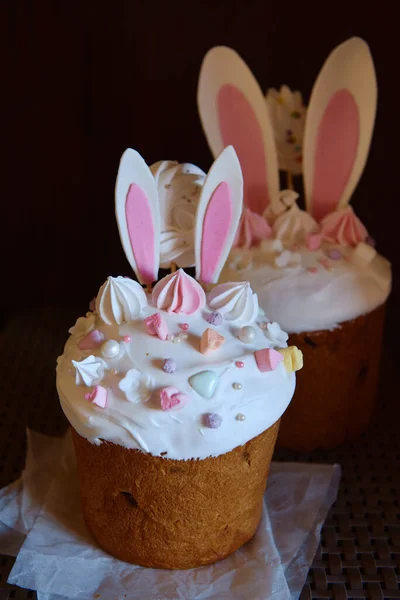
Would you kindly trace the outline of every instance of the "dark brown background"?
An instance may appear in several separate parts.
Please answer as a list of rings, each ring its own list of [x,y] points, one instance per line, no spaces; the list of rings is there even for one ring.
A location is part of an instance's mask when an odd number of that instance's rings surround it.
[[[8,308],[18,305],[71,303],[90,299],[108,274],[131,273],[120,245],[114,218],[113,189],[119,157],[128,145],[137,148],[149,163],[162,158],[192,161],[207,170],[212,160],[197,117],[196,100],[197,77],[203,55],[212,45],[225,44],[234,47],[251,67],[263,89],[285,83],[303,91],[306,101],[321,65],[334,46],[355,34],[368,40],[375,60],[379,89],[379,106],[374,137],[368,164],[353,200],[354,208],[378,242],[378,249],[397,265],[400,258],[400,237],[394,216],[398,210],[397,175],[400,154],[399,129],[399,98],[394,86],[398,73],[398,34],[395,16],[385,1],[375,5],[373,12],[359,1],[340,4],[251,1],[247,2],[159,2],[119,1],[99,2],[2,1],[1,5],[3,32],[3,100],[7,101],[3,115],[3,148],[7,154],[3,176],[1,232],[3,266],[2,271],[7,293],[1,295],[1,302]],[[396,318],[395,302],[399,295],[397,288],[392,296],[392,320]]]

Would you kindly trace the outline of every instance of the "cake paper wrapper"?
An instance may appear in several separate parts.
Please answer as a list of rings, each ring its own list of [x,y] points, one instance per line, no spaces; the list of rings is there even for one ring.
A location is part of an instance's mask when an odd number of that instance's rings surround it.
[[[0,492],[0,552],[18,557],[8,579],[10,583],[38,591],[38,600],[86,600],[91,597],[101,600],[125,599],[130,600],[192,600],[201,599],[236,600],[293,599],[298,598],[319,542],[320,531],[328,510],[336,497],[340,476],[340,466],[293,463],[272,463],[265,498],[262,520],[253,540],[222,561],[206,567],[185,571],[172,571],[148,569],[122,562],[108,555],[97,546],[86,527],[81,513],[75,458],[70,433],[62,438],[50,438],[28,431],[28,446],[26,466],[21,478]]]

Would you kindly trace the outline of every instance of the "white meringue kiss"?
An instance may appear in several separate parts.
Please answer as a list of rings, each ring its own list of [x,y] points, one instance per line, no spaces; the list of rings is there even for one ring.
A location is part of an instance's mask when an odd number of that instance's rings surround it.
[[[259,312],[259,307],[257,295],[252,290],[248,282],[230,282],[218,285],[211,291],[208,297],[208,306],[214,311],[220,312],[226,320],[238,324],[248,324],[255,321]]]
[[[110,276],[100,289],[96,301],[96,310],[100,317],[107,325],[118,324],[125,322],[129,322],[138,317],[143,309],[147,306],[147,299],[144,291],[140,284],[133,280],[125,277],[119,276],[115,278]]]

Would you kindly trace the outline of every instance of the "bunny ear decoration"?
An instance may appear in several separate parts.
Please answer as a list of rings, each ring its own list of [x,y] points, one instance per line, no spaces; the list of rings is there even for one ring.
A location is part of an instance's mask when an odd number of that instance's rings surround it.
[[[115,203],[117,223],[123,248],[127,258],[140,283],[148,285],[157,279],[159,266],[160,248],[160,217],[158,195],[155,180],[149,168],[139,153],[132,149],[127,149],[121,157],[115,188]]]
[[[253,211],[262,214],[268,206],[278,203],[279,181],[277,154],[272,127],[263,94],[251,71],[235,51],[226,47],[215,47],[206,54],[201,67],[198,86],[198,107],[203,128],[213,155],[217,157],[227,145],[234,146],[241,165],[244,181],[244,204]]]
[[[366,162],[372,136],[377,102],[377,88],[375,72],[372,57],[365,40],[355,37],[338,46],[330,55],[324,65],[317,79],[312,92],[306,121],[303,158],[304,183],[307,208],[314,218],[318,220],[335,210],[346,206],[360,178]]]
[[[232,146],[228,146],[212,165],[204,184],[200,197],[196,215],[195,236],[195,251],[196,279],[205,283],[216,283],[227,258],[235,237],[242,210],[243,192],[243,180],[239,160]]]

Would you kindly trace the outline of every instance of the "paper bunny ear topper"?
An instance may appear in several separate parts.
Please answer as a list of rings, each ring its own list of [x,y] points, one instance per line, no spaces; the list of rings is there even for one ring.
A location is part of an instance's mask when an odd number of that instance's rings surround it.
[[[323,67],[314,86],[307,114],[303,149],[303,170],[307,210],[318,220],[337,209],[346,206],[360,178],[366,162],[371,141],[376,110],[377,94],[376,78],[371,54],[365,41],[356,37],[348,40],[333,50]],[[275,205],[279,212],[279,180],[277,156],[273,130],[264,98],[253,75],[237,53],[227,47],[215,47],[208,52],[203,61],[199,78],[198,95],[198,106],[203,127],[214,157],[229,143],[235,147],[241,163],[244,177],[244,204],[255,212],[262,213],[269,205],[273,213]]]
[[[121,158],[115,188],[115,205],[117,222],[121,240],[126,256],[140,283],[148,285],[157,280],[159,267],[160,253],[160,211],[157,188],[155,179],[149,168],[139,153],[132,149],[126,149]]]
[[[156,178],[139,153],[128,148],[121,157],[115,189],[115,201],[117,222],[123,247],[128,260],[141,283],[149,285],[157,279],[160,259],[160,210]],[[227,147],[213,164],[206,178],[201,192],[196,214],[195,233],[195,248],[196,278],[206,283],[216,283],[232,246],[242,210],[243,190],[243,180],[239,162],[233,147]],[[162,167],[161,162],[157,167]]]
[[[253,75],[245,63],[235,51],[227,47],[213,47],[206,55],[201,66],[198,87],[198,107],[203,127],[212,153],[216,158],[226,146],[232,145],[237,153],[243,173],[244,183],[244,204],[253,211],[262,214],[268,206],[279,205],[279,178],[277,156],[273,132],[262,91]]]
[[[196,215],[195,232],[195,251],[196,279],[205,283],[216,283],[232,246],[242,212],[243,196],[243,179],[239,160],[232,146],[227,146],[213,164],[204,183],[200,197]]]
[[[360,178],[366,162],[372,137],[377,101],[377,88],[375,72],[372,57],[367,43],[360,38],[354,37],[341,44],[332,51],[321,70],[312,91],[306,120],[303,157],[304,183],[307,209],[315,219],[320,220],[328,214],[347,205]]]

